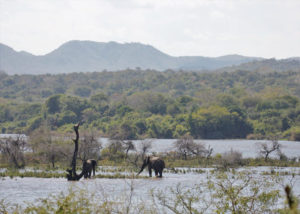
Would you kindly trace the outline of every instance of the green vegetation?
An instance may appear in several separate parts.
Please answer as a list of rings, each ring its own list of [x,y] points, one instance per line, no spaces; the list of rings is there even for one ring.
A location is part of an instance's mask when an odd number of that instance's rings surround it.
[[[196,138],[247,138],[256,139],[274,135],[278,136],[283,139],[299,140],[300,132],[300,72],[266,73],[239,71],[228,73],[210,73],[180,72],[168,71],[164,72],[133,70],[116,72],[77,73],[56,75],[17,75],[11,76],[1,73],[0,84],[0,132],[5,133],[25,133],[29,134],[46,123],[53,130],[61,132],[72,132],[72,124],[82,120],[84,128],[93,128],[104,136],[121,139],[154,138],[179,138],[187,133]]]
[[[56,75],[19,75],[9,76],[0,72],[0,133],[26,133],[29,137],[29,141],[19,138],[0,139],[0,166],[8,169],[0,172],[1,179],[10,179],[5,177],[33,177],[50,178],[66,177],[65,169],[69,166],[74,148],[72,140],[74,123],[83,122],[78,153],[78,170],[87,158],[97,159],[99,168],[96,178],[146,178],[135,176],[145,156],[149,151],[151,144],[145,140],[141,144],[143,148],[135,148],[130,140],[148,138],[178,138],[175,144],[175,151],[155,155],[161,156],[165,160],[168,173],[205,173],[204,167],[213,167],[206,182],[191,188],[179,186],[163,192],[151,191],[152,199],[150,204],[142,203],[135,204],[131,201],[134,187],[130,187],[130,194],[117,200],[101,197],[78,190],[42,199],[39,203],[29,204],[25,207],[13,206],[0,200],[0,212],[5,213],[160,213],[161,209],[174,213],[201,213],[211,211],[215,213],[298,213],[298,199],[292,195],[290,186],[285,188],[287,202],[283,209],[276,210],[280,197],[284,197],[272,185],[277,178],[285,175],[294,177],[295,173],[283,172],[263,172],[257,177],[267,176],[273,179],[259,180],[249,173],[239,172],[233,168],[241,166],[287,166],[300,167],[297,158],[290,159],[281,153],[277,138],[300,141],[300,72],[265,73],[241,71],[229,73],[210,73],[180,72],[168,71],[164,72],[133,70],[119,72],[79,73]],[[243,158],[240,152],[232,150],[222,154],[212,154],[212,148],[193,142],[193,138],[246,138],[250,139],[273,138],[272,145],[262,144],[260,150],[261,158]],[[100,135],[110,137],[110,141],[104,148],[97,140]],[[268,155],[277,151],[279,159],[274,159]],[[33,167],[34,170],[20,169],[26,167]],[[213,199],[208,201],[207,193]]]

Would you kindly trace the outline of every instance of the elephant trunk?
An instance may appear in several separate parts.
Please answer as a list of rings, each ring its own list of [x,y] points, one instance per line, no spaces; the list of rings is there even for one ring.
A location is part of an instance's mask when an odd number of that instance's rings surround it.
[[[143,168],[141,168],[141,170],[136,174],[139,175],[143,170]]]
[[[140,170],[137,175],[138,175],[143,171],[146,166],[146,164],[143,164]]]

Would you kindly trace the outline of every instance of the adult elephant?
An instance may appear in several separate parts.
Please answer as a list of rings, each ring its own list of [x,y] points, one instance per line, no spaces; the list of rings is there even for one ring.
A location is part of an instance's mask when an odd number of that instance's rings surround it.
[[[139,171],[138,175],[143,171],[146,166],[148,166],[149,174],[150,177],[152,177],[152,169],[154,169],[156,177],[162,177],[162,173],[164,168],[165,168],[165,163],[161,158],[152,156],[152,157],[149,156],[144,159],[143,164],[140,171]]]
[[[93,176],[95,176],[95,168],[97,164],[97,161],[93,159],[89,159],[83,162],[83,174],[84,178],[91,178],[92,170],[93,172]]]

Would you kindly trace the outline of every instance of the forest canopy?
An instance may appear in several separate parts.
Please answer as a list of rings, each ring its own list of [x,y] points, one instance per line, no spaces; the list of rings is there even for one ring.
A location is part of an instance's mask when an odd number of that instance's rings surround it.
[[[0,85],[0,132],[5,133],[24,133],[28,134],[43,125],[47,125],[53,130],[64,132],[71,131],[73,124],[82,121],[84,127],[96,129],[104,136],[108,136],[112,138],[133,139],[149,137],[154,138],[178,138],[188,133],[195,138],[217,139],[228,138],[261,138],[274,135],[291,140],[299,140],[300,136],[300,72],[271,72],[267,73],[243,71],[216,73],[179,72],[171,71],[160,72],[151,70],[129,70],[114,72],[105,72],[79,73],[52,75],[7,75],[1,72]]]

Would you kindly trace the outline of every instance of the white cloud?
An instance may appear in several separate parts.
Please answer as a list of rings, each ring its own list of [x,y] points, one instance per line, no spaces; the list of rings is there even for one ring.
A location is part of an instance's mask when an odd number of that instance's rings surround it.
[[[235,53],[246,55],[281,58],[300,55],[300,1],[294,0],[272,0],[229,0],[223,1],[219,0],[42,0],[0,0],[0,42],[8,45],[18,50],[25,50],[37,54],[44,54],[56,48],[64,42],[75,39],[101,41],[140,42],[152,45],[171,55],[197,55],[216,56]]]

